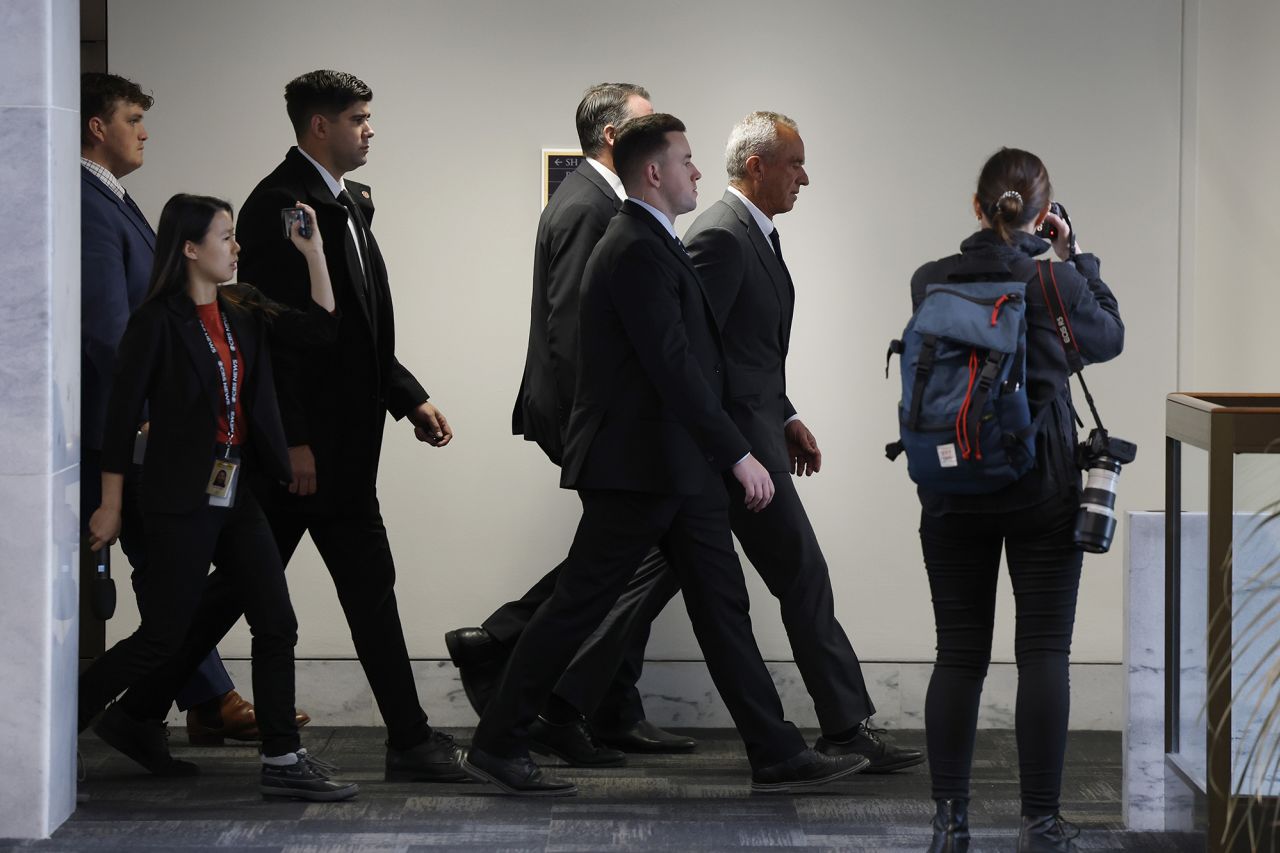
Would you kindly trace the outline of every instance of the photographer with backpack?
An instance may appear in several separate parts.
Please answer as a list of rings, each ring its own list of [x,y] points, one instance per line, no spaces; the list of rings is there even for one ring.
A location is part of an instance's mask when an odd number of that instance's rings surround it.
[[[1114,296],[1099,276],[1099,259],[1081,252],[1064,210],[1051,204],[1053,189],[1042,161],[1029,152],[1004,147],[986,161],[972,206],[982,228],[962,242],[960,253],[923,265],[912,277],[913,324],[905,335],[903,437],[922,506],[920,534],[936,622],[937,656],[926,699],[927,747],[936,809],[930,853],[962,853],[968,849],[967,806],[979,701],[990,658],[1001,549],[1006,553],[1016,604],[1015,649],[1019,675],[1016,714],[1022,808],[1018,853],[1074,851],[1073,833],[1058,814],[1069,710],[1068,661],[1082,561],[1073,533],[1081,491],[1065,341],[1078,350],[1084,363],[1107,361],[1122,352],[1124,331]],[[1004,344],[979,342],[957,354],[954,342],[924,328],[926,307],[937,317],[947,299],[955,316],[967,310],[976,336],[1000,336]],[[957,358],[952,390],[927,390],[912,379]],[[958,406],[945,424],[933,412],[948,395]],[[923,450],[909,439],[934,427],[938,437]],[[1051,264],[1034,261],[1052,247],[1059,261]],[[912,340],[924,341],[914,356]]]

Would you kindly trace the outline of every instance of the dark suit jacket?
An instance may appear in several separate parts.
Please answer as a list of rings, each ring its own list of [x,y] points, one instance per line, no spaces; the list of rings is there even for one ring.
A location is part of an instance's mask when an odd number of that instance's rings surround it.
[[[146,512],[187,513],[207,503],[206,487],[217,446],[215,438],[218,416],[226,412],[220,375],[201,328],[194,303],[184,293],[144,303],[132,316],[120,344],[117,371],[107,414],[101,470],[125,474],[131,463],[136,429],[144,403],[149,407],[150,430],[144,462],[142,504]],[[251,288],[232,285],[242,302],[234,304],[220,291],[219,302],[225,311],[242,360],[241,405],[245,416],[246,463],[274,481],[286,482],[292,477],[276,398],[270,349],[267,343],[267,317],[261,308],[262,298]],[[283,337],[323,336],[337,322],[313,302],[309,312],[284,312],[271,321]]]
[[[755,456],[772,472],[790,471],[783,429],[784,422],[796,412],[786,394],[785,364],[794,309],[794,291],[791,281],[744,203],[727,190],[724,197],[697,218],[687,233],[685,243],[713,307],[725,347],[728,391],[727,409],[735,423],[751,443]]]
[[[567,434],[562,480],[565,488],[623,490],[696,496],[706,489],[708,463],[717,471],[727,470],[752,449],[723,409],[722,348],[711,311],[693,264],[664,227],[647,211],[629,200],[611,221],[588,262],[584,275],[580,307],[580,363],[573,408]]]
[[[386,268],[375,239],[369,234],[373,278],[367,291],[363,286],[359,256],[348,229],[346,210],[331,192],[315,167],[294,147],[277,168],[257,185],[243,205],[237,225],[239,280],[253,284],[273,300],[301,309],[310,303],[310,285],[304,258],[283,235],[280,211],[300,200],[315,208],[340,319],[335,342],[307,352],[278,340],[274,346],[276,383],[288,446],[309,445],[317,461],[317,495],[301,498],[277,488],[262,496],[270,506],[308,512],[366,511],[375,505],[376,478],[386,412],[399,419],[429,398],[425,390],[395,356],[394,319]],[[348,180],[345,185],[369,224],[375,214],[368,187]]]
[[[553,195],[539,220],[535,249],[530,330],[526,363],[512,418],[512,433],[537,442],[552,461],[559,465],[563,454],[563,436],[572,408],[578,361],[578,307],[583,273],[589,256],[622,202],[600,172],[584,159],[576,171],[568,176]]]
[[[103,447],[103,429],[112,378],[115,374],[116,352],[130,315],[142,302],[146,295],[154,257],[154,232],[144,218],[117,196],[95,174],[81,168],[81,416],[82,442],[87,449],[97,450]]]

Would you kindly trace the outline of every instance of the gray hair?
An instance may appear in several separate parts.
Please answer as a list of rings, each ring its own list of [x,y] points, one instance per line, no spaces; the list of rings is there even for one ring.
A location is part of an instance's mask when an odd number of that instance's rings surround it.
[[[591,87],[586,91],[576,110],[575,121],[581,149],[586,156],[592,157],[598,155],[605,145],[604,129],[610,124],[619,129],[629,117],[629,101],[632,96],[638,96],[646,100],[650,98],[648,91],[642,86],[628,83],[602,83]]]
[[[730,180],[740,180],[746,176],[746,161],[753,156],[768,157],[778,149],[778,125],[784,126],[798,133],[797,124],[790,118],[779,113],[768,111],[758,111],[749,114],[735,125],[729,136],[725,156],[727,173]]]

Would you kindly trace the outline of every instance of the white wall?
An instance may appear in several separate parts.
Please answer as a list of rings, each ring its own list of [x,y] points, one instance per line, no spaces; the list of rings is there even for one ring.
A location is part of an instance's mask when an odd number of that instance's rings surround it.
[[[780,223],[799,296],[789,365],[790,393],[824,448],[824,471],[800,487],[832,569],[839,613],[861,656],[870,660],[930,660],[933,649],[932,617],[915,533],[919,509],[903,464],[884,461],[881,448],[894,436],[896,388],[882,376],[885,346],[908,318],[908,277],[919,263],[953,251],[973,226],[970,199],[981,162],[1001,144],[1028,148],[1043,156],[1089,250],[1099,253],[1128,325],[1128,351],[1117,363],[1090,369],[1091,385],[1112,430],[1143,447],[1123,477],[1122,510],[1161,506],[1163,395],[1176,387],[1182,4],[1171,0],[896,2],[603,2],[593,18],[579,2],[437,2],[300,2],[111,0],[110,65],[154,91],[146,167],[126,181],[152,220],[173,191],[213,192],[239,203],[293,142],[281,99],[285,81],[315,67],[336,67],[358,74],[374,88],[374,138],[369,164],[352,177],[372,184],[379,212],[374,226],[391,268],[401,360],[415,370],[458,431],[453,445],[438,451],[418,445],[403,425],[390,426],[379,485],[400,572],[399,597],[412,654],[441,658],[444,630],[477,622],[564,556],[576,519],[576,499],[556,488],[557,473],[535,447],[509,436],[509,418],[525,355],[533,236],[539,209],[539,148],[575,144],[572,114],[583,87],[605,79],[643,82],[659,108],[684,118],[703,178],[701,209],[722,194],[722,145],[733,122],[752,109],[776,109],[795,117],[805,138],[812,184]],[[1076,661],[1120,661],[1122,539],[1114,555],[1087,559],[1075,643]],[[313,551],[303,550],[289,571],[300,622],[299,657],[350,656],[352,648],[329,581]],[[650,658],[699,658],[682,606],[674,606],[655,625]],[[775,609],[760,582],[752,581],[757,635],[767,658],[791,658]],[[997,632],[996,655],[1012,659],[1012,627],[1007,617]],[[227,655],[248,653],[242,631],[223,644]],[[112,635],[132,627],[123,605]]]
[[[1198,0],[1187,5],[1196,36],[1198,68],[1194,77],[1195,119],[1188,145],[1192,153],[1189,191],[1195,216],[1191,273],[1191,359],[1183,384],[1190,390],[1274,391],[1278,389],[1275,320],[1280,314],[1280,293],[1273,246],[1280,231],[1280,158],[1280,113],[1276,109],[1275,83],[1280,79],[1280,58],[1274,48],[1280,37],[1280,6],[1270,0]]]

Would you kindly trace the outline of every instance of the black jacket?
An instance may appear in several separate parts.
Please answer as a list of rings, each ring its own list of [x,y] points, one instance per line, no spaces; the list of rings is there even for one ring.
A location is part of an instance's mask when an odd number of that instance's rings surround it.
[[[579,309],[581,354],[574,404],[568,428],[561,484],[566,488],[622,490],[666,494],[698,495],[706,488],[708,464],[717,471],[729,470],[751,448],[723,408],[723,352],[711,309],[691,261],[671,235],[649,212],[628,200],[610,223],[587,264]]]
[[[796,296],[791,280],[744,203],[727,190],[723,198],[698,217],[684,238],[714,311],[724,344],[728,394],[725,408],[751,444],[753,454],[769,471],[779,473],[791,470],[783,428],[786,420],[797,412],[786,394],[785,366]]]
[[[526,362],[512,417],[512,433],[536,442],[554,463],[560,464],[563,453],[563,434],[572,408],[578,361],[578,311],[583,272],[592,251],[622,202],[599,171],[584,159],[580,166],[563,181],[540,216],[535,247],[530,328]]]
[[[1068,368],[1063,345],[1043,296],[1034,258],[1050,250],[1050,243],[1026,232],[1015,231],[1013,245],[1005,244],[993,230],[981,230],[963,241],[960,253],[921,266],[911,279],[912,308],[918,308],[928,285],[946,282],[1015,280],[1027,282],[1027,387],[1032,416],[1043,414],[1037,440],[1037,466],[1020,480],[991,495],[943,496],[918,489],[924,511],[935,515],[950,512],[998,512],[1028,507],[1056,496],[1074,502],[1081,480],[1073,459],[1077,436],[1072,416]],[[1107,362],[1123,350],[1124,328],[1115,297],[1100,277],[1100,261],[1092,254],[1081,254],[1066,262],[1053,262],[1052,269],[1085,363]]]
[[[280,211],[300,200],[315,208],[340,319],[336,338],[331,344],[305,351],[278,339],[274,344],[275,377],[288,446],[310,445],[317,465],[317,494],[299,498],[280,488],[263,495],[269,504],[292,510],[329,513],[347,509],[365,511],[374,506],[378,465],[386,413],[400,419],[429,398],[425,390],[396,358],[394,319],[386,268],[374,237],[368,235],[373,279],[367,292],[361,284],[360,260],[348,230],[346,209],[336,200],[316,168],[294,147],[281,164],[257,185],[243,205],[237,224],[240,280],[255,285],[274,301],[302,309],[310,302],[310,285],[304,258],[283,235]],[[370,225],[374,214],[369,187],[349,180],[344,184]]]
[[[188,513],[207,502],[206,488],[217,448],[215,438],[219,414],[224,414],[225,400],[217,366],[201,328],[194,302],[184,293],[146,302],[132,315],[121,342],[104,431],[102,471],[125,474],[130,468],[137,426],[147,403],[150,426],[145,457],[141,495],[145,512]],[[240,284],[220,288],[218,300],[226,314],[242,360],[241,405],[246,422],[246,464],[272,480],[287,482],[292,477],[274,387],[268,327],[284,338],[299,341],[331,338],[336,321],[314,302],[307,313],[274,306],[279,312],[269,319],[265,308],[268,302],[252,288]],[[226,287],[239,298],[236,304],[227,298]]]

